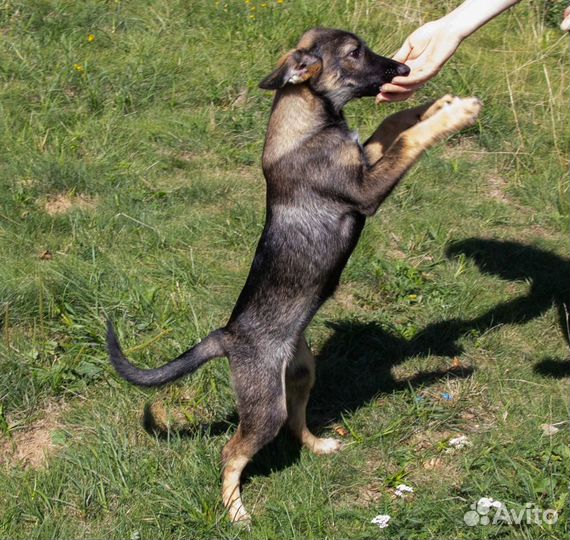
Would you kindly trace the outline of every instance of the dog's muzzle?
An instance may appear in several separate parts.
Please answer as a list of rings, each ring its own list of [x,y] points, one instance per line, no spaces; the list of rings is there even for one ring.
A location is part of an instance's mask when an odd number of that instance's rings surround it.
[[[410,68],[406,65],[395,61],[393,66],[388,67],[385,71],[385,76],[390,83],[394,77],[399,76],[407,76],[410,72]]]

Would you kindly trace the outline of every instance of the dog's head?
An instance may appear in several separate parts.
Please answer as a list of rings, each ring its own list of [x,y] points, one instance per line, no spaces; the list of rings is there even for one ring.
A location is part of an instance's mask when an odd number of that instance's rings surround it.
[[[314,28],[303,35],[296,48],[282,57],[275,71],[262,80],[259,88],[275,90],[291,85],[308,83],[313,91],[327,98],[339,109],[351,99],[377,95],[381,85],[390,81],[397,75],[407,75],[410,70],[406,65],[376,54],[367,47],[364,41],[354,34],[340,30],[319,28]]]

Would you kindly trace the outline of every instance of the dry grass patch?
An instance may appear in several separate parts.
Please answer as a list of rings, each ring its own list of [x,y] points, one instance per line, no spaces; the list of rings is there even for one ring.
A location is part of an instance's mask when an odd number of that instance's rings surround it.
[[[189,432],[199,429],[200,425],[212,424],[216,419],[215,415],[212,410],[201,404],[195,392],[191,389],[182,390],[176,387],[167,388],[163,397],[145,405],[143,423],[147,431],[153,431],[161,433],[174,432]]]
[[[481,161],[491,155],[486,150],[480,147],[474,138],[461,137],[455,141],[447,144],[443,152],[443,157],[446,159],[463,159],[473,163]]]
[[[383,485],[379,482],[373,482],[363,487],[363,488],[359,491],[355,501],[355,503],[359,506],[367,507],[376,503],[382,498],[385,491],[386,491]]]
[[[505,179],[498,174],[494,173],[488,175],[487,180],[487,192],[489,197],[497,201],[507,204],[513,204],[512,200],[506,195],[507,183]]]
[[[454,454],[447,455],[432,456],[420,462],[417,467],[412,470],[407,478],[408,482],[417,487],[417,493],[427,490],[420,487],[425,485],[430,491],[434,491],[440,488],[448,489],[449,487],[458,488],[461,486],[463,477],[461,469],[457,464],[458,458]]]
[[[66,406],[60,402],[50,403],[43,409],[39,418],[28,425],[23,425],[12,430],[9,436],[3,434],[0,439],[0,464],[8,466],[20,466],[35,469],[44,467],[48,463],[48,458],[57,451],[58,446],[53,439],[54,432],[62,427],[60,420]]]
[[[451,438],[458,435],[456,432],[449,431],[445,430],[441,431],[433,430],[422,430],[414,433],[411,436],[406,442],[407,445],[413,447],[415,451],[419,452],[418,459],[422,457],[420,452],[427,450],[437,450],[439,445],[444,443]]]
[[[50,216],[61,215],[67,213],[72,210],[78,209],[85,210],[93,209],[97,204],[96,199],[85,194],[61,193],[53,196],[49,196],[47,200],[43,204],[43,208]]]

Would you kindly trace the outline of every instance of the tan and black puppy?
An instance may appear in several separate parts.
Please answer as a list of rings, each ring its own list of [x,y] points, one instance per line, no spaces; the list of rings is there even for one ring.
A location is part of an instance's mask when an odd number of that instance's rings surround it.
[[[247,463],[257,451],[273,439],[285,423],[308,449],[320,455],[335,452],[342,446],[337,440],[316,438],[306,427],[305,410],[315,375],[315,363],[303,333],[318,309],[335,292],[342,270],[355,247],[367,217],[372,216],[423,151],[442,138],[474,123],[482,105],[476,98],[460,99],[447,96],[431,104],[401,112],[386,119],[366,144],[361,145],[347,125],[341,109],[351,99],[376,95],[381,85],[409,71],[406,66],[374,54],[357,35],[339,30],[317,28],[304,33],[296,49],[283,56],[276,70],[260,83],[261,88],[276,91],[261,163],[267,183],[266,221],[249,274],[228,323],[173,361],[156,369],[142,370],[132,365],[124,356],[110,322],[108,328],[108,347],[112,362],[119,374],[129,382],[143,386],[161,385],[187,375],[212,358],[225,356],[229,358],[240,420],[236,433],[223,450],[223,500],[233,521],[249,519],[240,499],[240,476]]]

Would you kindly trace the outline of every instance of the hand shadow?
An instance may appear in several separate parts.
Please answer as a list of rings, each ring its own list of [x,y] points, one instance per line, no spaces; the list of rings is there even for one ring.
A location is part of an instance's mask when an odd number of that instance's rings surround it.
[[[311,397],[309,415],[312,425],[318,429],[361,407],[379,394],[428,383],[446,376],[469,375],[448,370],[419,373],[405,381],[396,381],[391,372],[391,368],[414,356],[438,355],[453,357],[463,352],[457,340],[475,330],[482,332],[503,324],[523,324],[543,314],[553,307],[557,308],[562,334],[568,340],[566,308],[570,294],[570,261],[545,250],[511,241],[473,238],[451,243],[445,253],[450,257],[464,256],[473,260],[482,272],[511,281],[528,281],[531,287],[527,294],[499,304],[481,315],[471,319],[454,319],[435,322],[426,327],[410,340],[395,335],[375,323],[363,323],[352,321],[343,321],[328,324],[335,332],[324,345],[317,363],[317,381]],[[534,368],[536,372],[553,377],[564,377],[570,375],[570,361],[548,359],[540,361]]]
[[[563,360],[547,357],[540,360],[534,367],[535,372],[547,377],[558,378],[563,378],[570,377],[570,359],[566,360]]]

